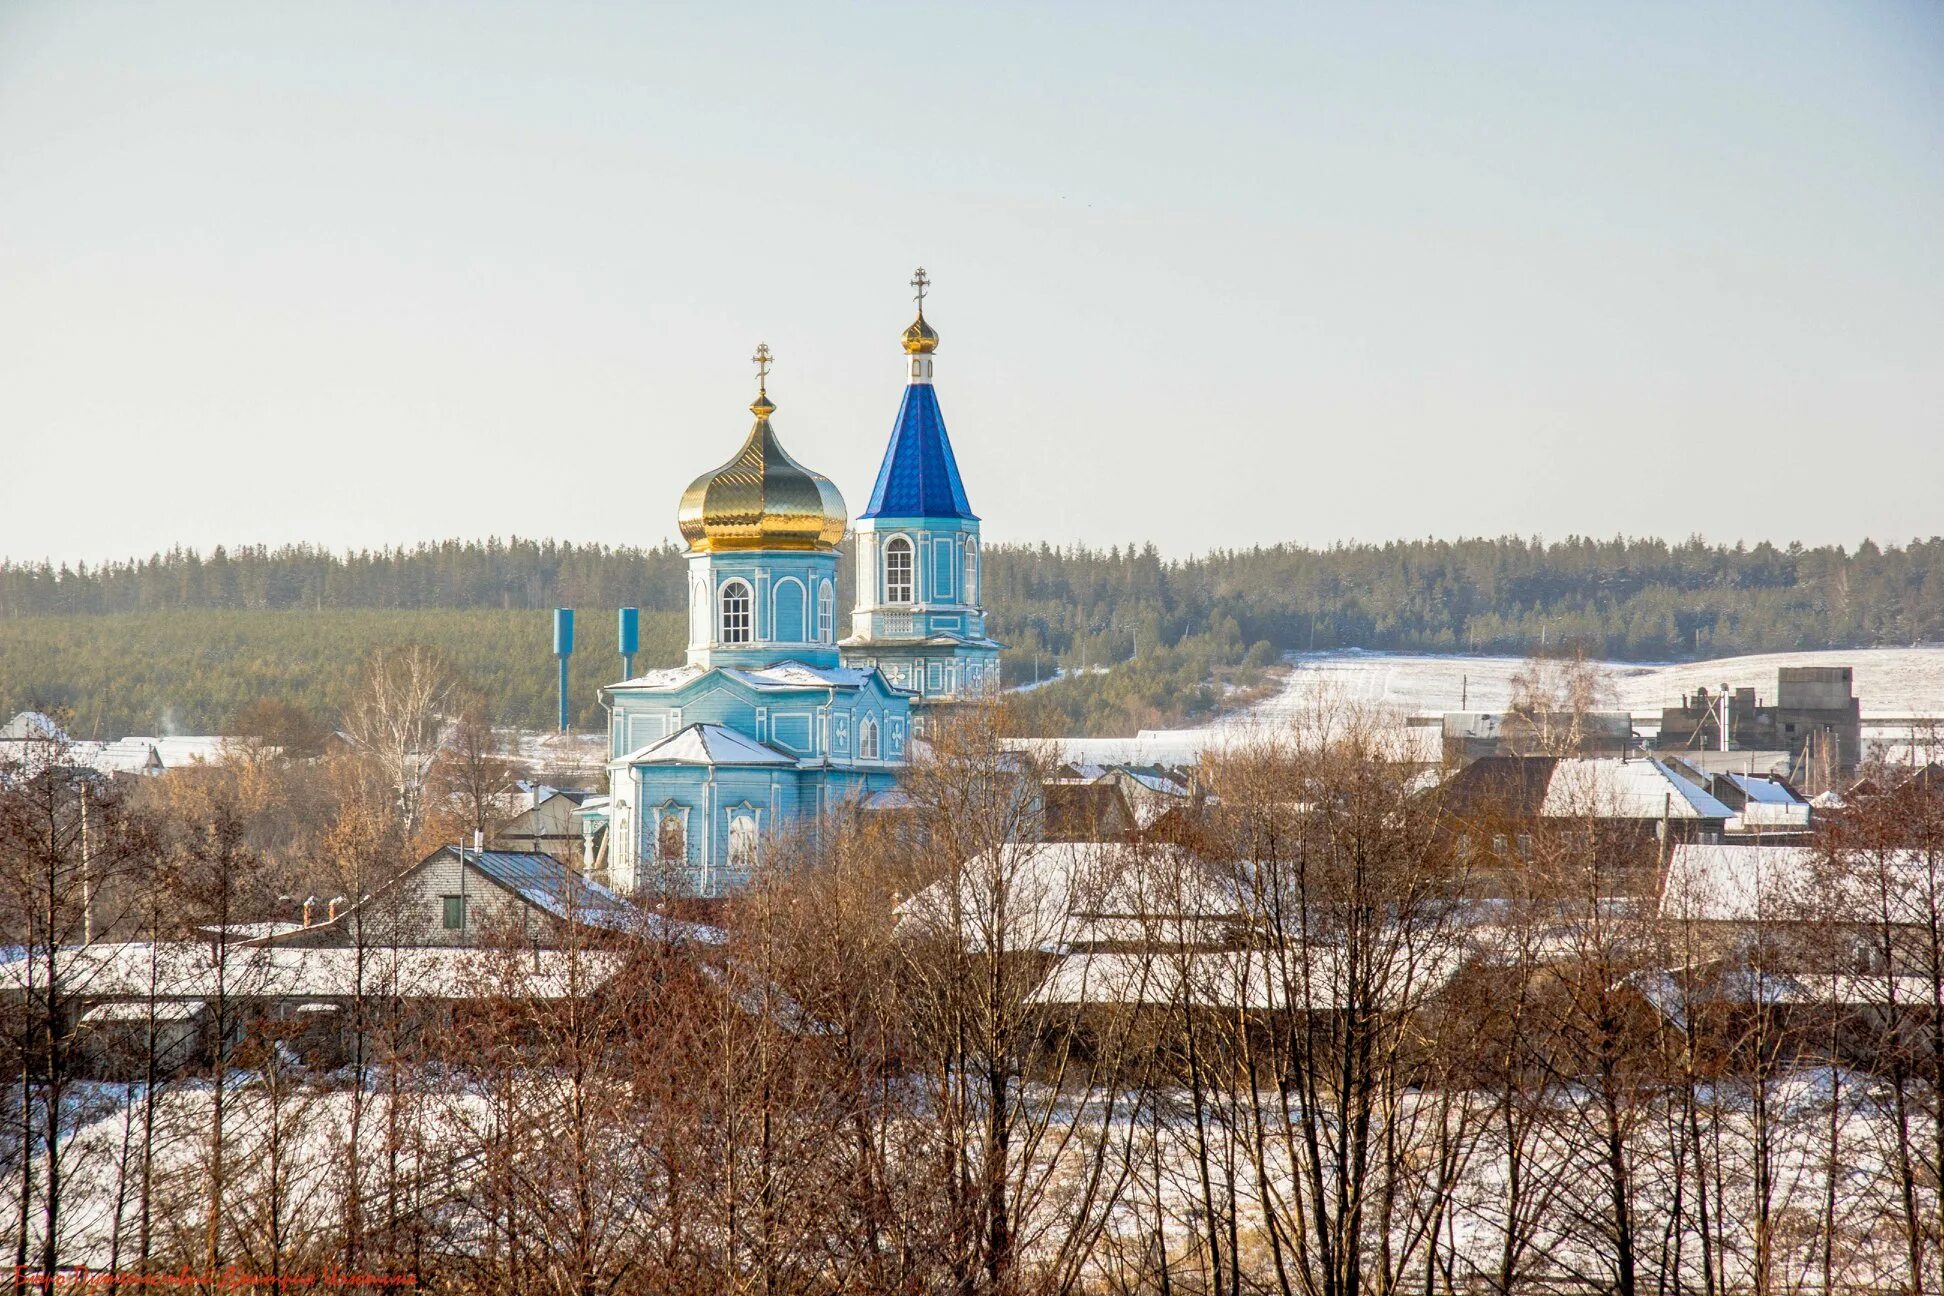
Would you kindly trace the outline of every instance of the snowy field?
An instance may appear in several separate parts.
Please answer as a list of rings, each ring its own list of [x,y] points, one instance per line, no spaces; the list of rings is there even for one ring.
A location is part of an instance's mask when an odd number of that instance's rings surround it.
[[[1656,715],[1699,687],[1754,686],[1762,703],[1773,702],[1779,668],[1799,666],[1852,666],[1864,716],[1944,715],[1944,646],[1763,654],[1670,664],[1599,663],[1612,685],[1615,707]],[[1461,710],[1501,711],[1510,701],[1512,677],[1526,665],[1522,657],[1393,654],[1351,651],[1295,655],[1284,692],[1256,709],[1269,716],[1301,706],[1318,686],[1345,700],[1391,708],[1410,714]]]
[[[1230,745],[1256,734],[1306,727],[1319,711],[1355,709],[1395,720],[1459,710],[1502,711],[1510,702],[1512,678],[1527,664],[1522,657],[1383,653],[1353,649],[1292,655],[1281,691],[1244,711],[1196,729],[1144,731],[1134,738],[1048,740],[1069,759],[1188,763],[1205,750]],[[1600,662],[1611,684],[1611,705],[1657,723],[1660,710],[1701,686],[1754,686],[1763,705],[1774,701],[1778,669],[1785,666],[1852,666],[1868,741],[1908,739],[1907,727],[1869,726],[1870,717],[1944,717],[1944,646],[1761,654],[1687,663]],[[1435,759],[1435,729],[1408,729],[1406,739],[1429,748],[1426,759]]]

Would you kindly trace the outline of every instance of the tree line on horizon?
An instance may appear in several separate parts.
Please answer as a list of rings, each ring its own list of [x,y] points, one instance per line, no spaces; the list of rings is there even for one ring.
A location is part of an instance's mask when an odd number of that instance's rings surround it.
[[[1614,660],[1658,660],[1944,640],[1944,536],[1887,546],[1726,545],[1690,540],[1501,537],[1338,545],[1323,550],[1283,544],[1167,559],[1151,542],[1102,548],[993,543],[985,548],[985,598],[1008,686],[1066,676],[1017,708],[1028,732],[1112,732],[1195,719],[1260,681],[1264,665],[1281,652],[1356,647],[1404,651],[1520,653],[1569,644]],[[576,678],[588,682],[578,722],[599,721],[591,686],[613,675],[612,608],[643,609],[643,668],[680,660],[685,559],[678,546],[615,547],[513,538],[338,553],[310,546],[185,549],[91,567],[0,561],[0,706],[59,704],[125,732],[173,722],[204,731],[267,689],[326,711],[374,648],[409,639],[445,649],[495,702],[499,721],[543,728],[552,709],[545,608],[571,605],[582,615]],[[840,605],[848,607],[852,567],[840,563]]]

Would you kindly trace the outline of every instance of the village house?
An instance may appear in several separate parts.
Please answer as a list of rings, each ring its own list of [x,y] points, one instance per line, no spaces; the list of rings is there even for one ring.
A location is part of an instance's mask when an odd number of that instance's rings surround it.
[[[473,849],[450,845],[438,848],[357,904],[332,903],[327,912],[317,914],[315,901],[306,902],[302,922],[269,924],[270,930],[249,935],[263,943],[293,946],[391,945],[409,947],[511,944],[550,946],[563,944],[573,929],[585,934],[633,930],[640,921],[639,911],[622,898],[546,853]]]
[[[147,1064],[149,1031],[154,1030],[163,1075],[206,1068],[222,1046],[225,1056],[250,1062],[249,1049],[275,1049],[290,1062],[321,1070],[340,1066],[350,1053],[357,1019],[367,1031],[381,1014],[401,1013],[419,1032],[444,1039],[505,1003],[555,1000],[596,994],[621,968],[620,953],[594,950],[500,950],[412,947],[351,948],[193,941],[99,943],[56,950],[54,975],[64,1028],[75,1031],[82,1070],[103,1079],[140,1076]],[[0,1000],[46,994],[44,951],[0,962]]]

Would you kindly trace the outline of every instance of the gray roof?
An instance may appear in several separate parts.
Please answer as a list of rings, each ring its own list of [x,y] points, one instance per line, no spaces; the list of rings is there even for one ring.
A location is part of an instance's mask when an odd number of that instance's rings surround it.
[[[446,846],[447,851],[458,850],[464,862],[535,907],[554,916],[618,930],[633,926],[633,910],[618,895],[584,877],[552,856],[543,852],[481,851]]]
[[[1784,805],[1798,805],[1807,803],[1782,781],[1764,776],[1731,772],[1725,776],[1751,801],[1765,804]]]

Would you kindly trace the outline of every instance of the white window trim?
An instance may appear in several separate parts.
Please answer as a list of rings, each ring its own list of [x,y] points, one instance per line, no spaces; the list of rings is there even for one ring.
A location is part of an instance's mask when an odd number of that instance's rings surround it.
[[[812,642],[808,631],[812,613],[809,590],[803,581],[794,576],[781,576],[772,581],[770,597],[770,611],[771,639],[778,642],[801,643]],[[786,584],[795,584],[802,593],[801,612],[796,628],[796,634],[787,639],[778,631],[778,601],[781,589]]]
[[[762,810],[748,801],[729,808],[727,819],[725,866],[732,870],[747,872],[759,867],[761,859]],[[740,863],[736,858],[736,826],[744,820],[752,825],[751,855],[747,863]]]
[[[911,606],[917,602],[919,563],[919,548],[910,536],[900,533],[886,538],[882,546],[880,564],[883,603],[890,606]],[[895,597],[890,561],[894,548],[901,544],[909,560],[904,587],[904,598]]]
[[[748,645],[755,642],[755,593],[749,581],[738,576],[722,581],[717,591],[716,630],[718,643],[734,646]],[[730,604],[732,587],[739,588],[744,606],[742,615],[746,618],[742,638],[731,638],[729,619],[731,613]]]
[[[677,863],[679,867],[688,868],[693,853],[689,830],[689,806],[671,800],[654,807],[653,816],[654,833],[651,856],[656,866],[660,867],[667,863],[663,858],[661,842],[661,832],[664,820],[670,817],[677,819],[682,835],[682,857]]]

